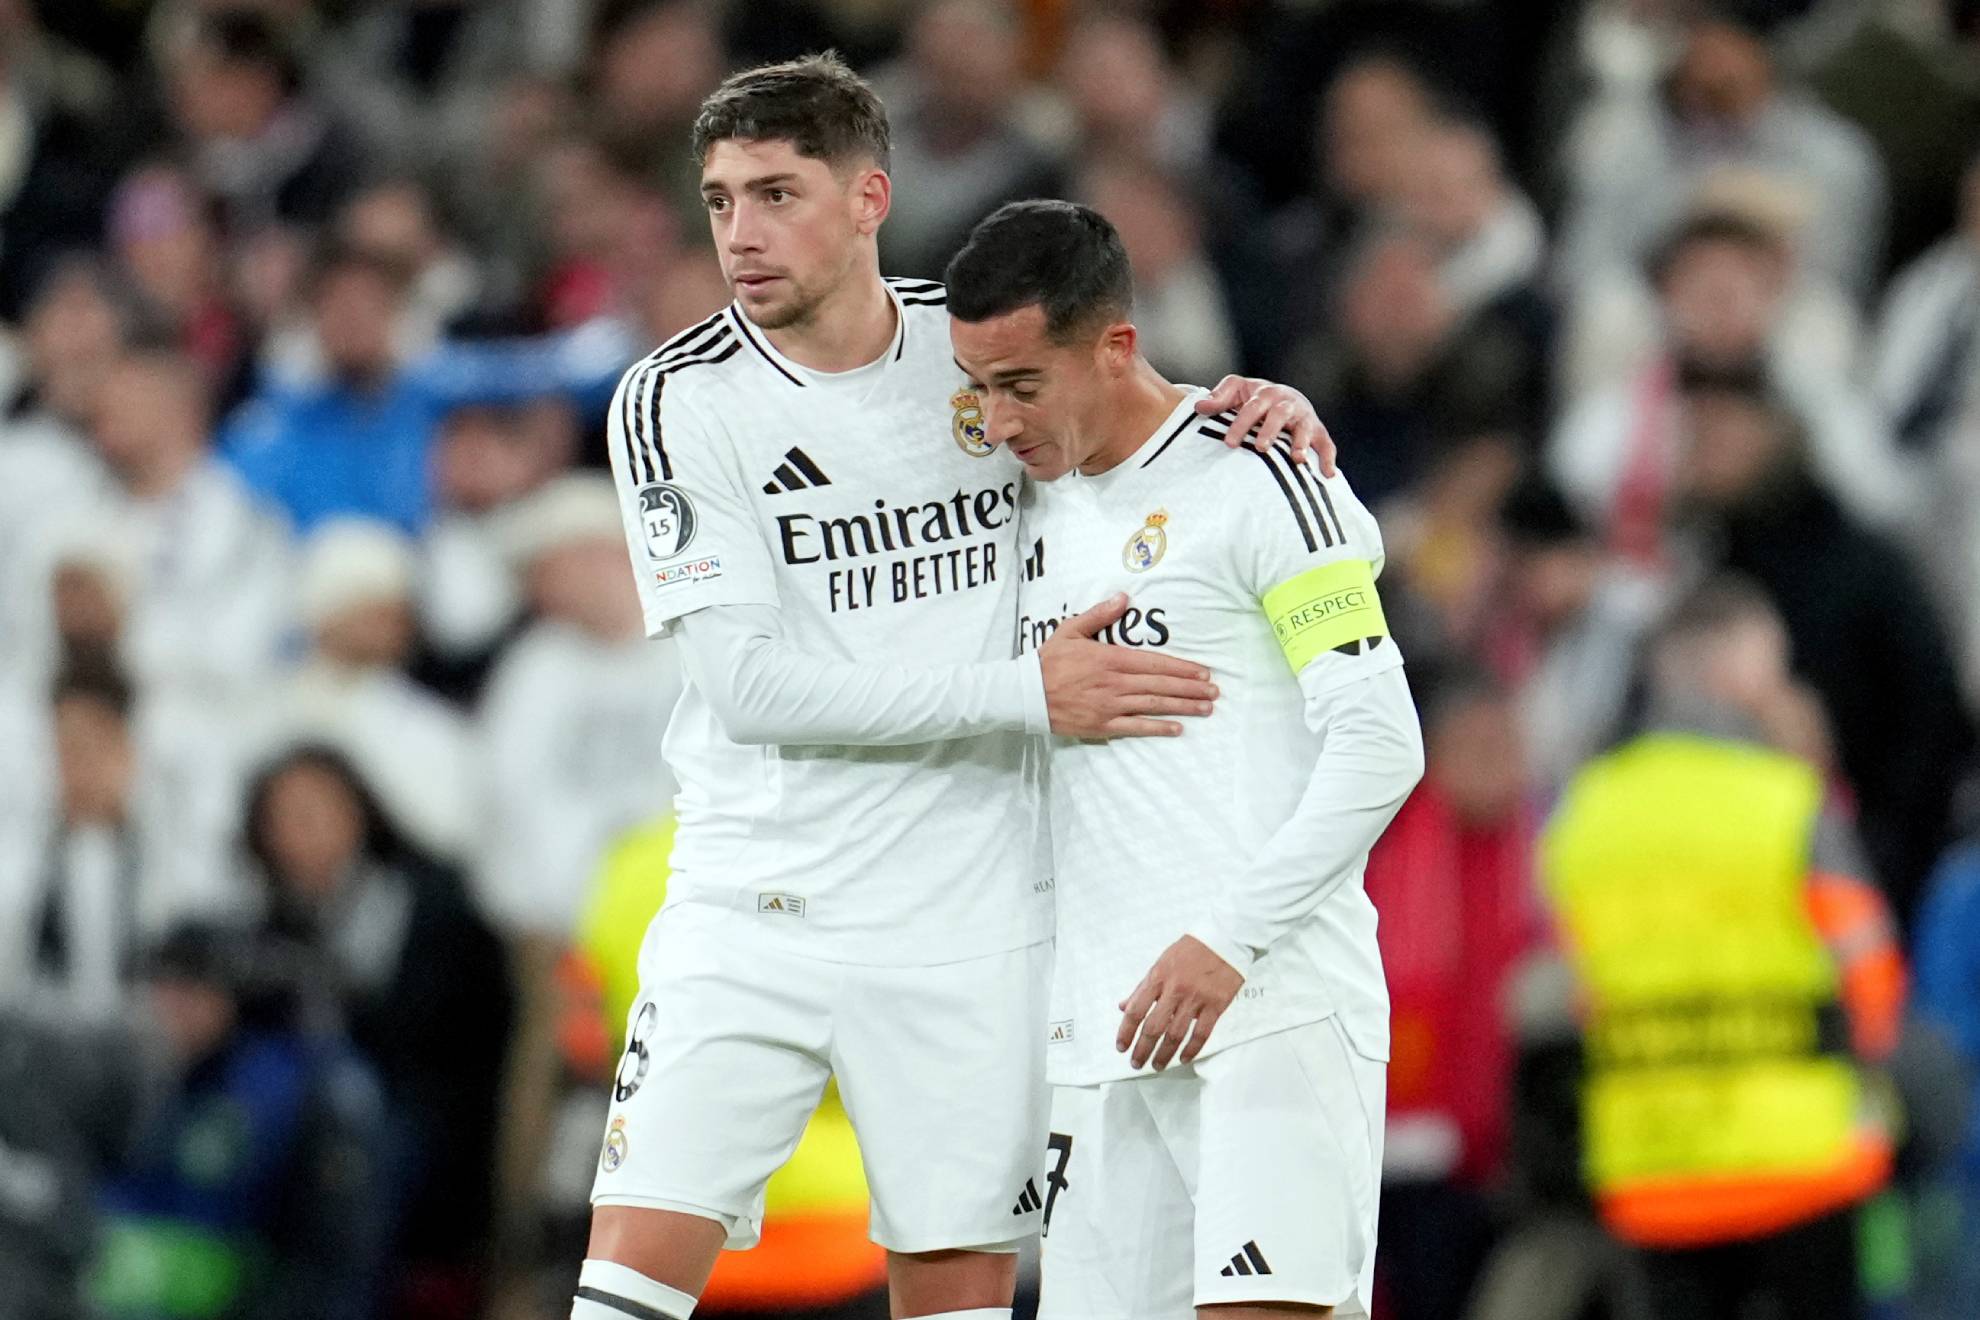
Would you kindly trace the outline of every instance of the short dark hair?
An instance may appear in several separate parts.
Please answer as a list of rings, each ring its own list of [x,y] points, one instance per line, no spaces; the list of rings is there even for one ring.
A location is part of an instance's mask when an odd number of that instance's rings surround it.
[[[892,138],[885,110],[874,90],[833,51],[761,66],[731,74],[703,103],[691,131],[693,158],[701,164],[714,144],[730,139],[788,141],[800,155],[838,167],[868,158],[884,170],[890,163]]]
[[[1653,286],[1661,287],[1682,255],[1691,248],[1709,243],[1725,243],[1770,256],[1781,255],[1784,245],[1779,234],[1763,223],[1730,210],[1708,210],[1685,219],[1665,235],[1648,258],[1646,267]]]
[[[1680,597],[1658,620],[1648,641],[1652,655],[1672,645],[1687,643],[1718,634],[1739,623],[1760,618],[1780,623],[1780,614],[1772,598],[1753,580],[1737,573],[1723,572],[1711,576]]]
[[[1044,310],[1048,337],[1063,344],[1101,322],[1126,318],[1134,301],[1131,267],[1120,235],[1106,218],[1088,206],[1053,199],[1007,203],[978,224],[946,269],[949,312],[959,320],[973,324],[1036,304]]]
[[[1545,478],[1534,476],[1521,481],[1502,500],[1499,512],[1500,527],[1508,540],[1516,547],[1535,549],[1583,544],[1593,539],[1586,521],[1575,511],[1559,488]]]
[[[111,653],[94,648],[82,648],[65,654],[50,687],[51,706],[71,700],[89,701],[108,709],[120,720],[127,720],[132,712],[135,696],[133,686]]]
[[[300,87],[302,80],[301,64],[295,49],[270,16],[237,8],[222,10],[205,18],[198,29],[198,38],[223,64],[255,66],[275,77],[285,94],[292,94]]]
[[[414,275],[400,259],[333,235],[318,245],[305,280],[307,297],[313,298],[321,294],[325,286],[337,277],[350,273],[370,275],[389,287],[395,295],[403,297],[410,290]]]

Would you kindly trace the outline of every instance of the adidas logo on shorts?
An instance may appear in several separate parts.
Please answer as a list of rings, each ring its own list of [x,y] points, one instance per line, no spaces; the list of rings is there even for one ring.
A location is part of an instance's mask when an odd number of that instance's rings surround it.
[[[1254,1241],[1248,1241],[1239,1253],[1231,1258],[1231,1263],[1219,1271],[1221,1277],[1261,1275],[1269,1275],[1273,1272]]]
[[[767,893],[759,895],[759,913],[795,916],[802,918],[805,913],[805,899],[799,896]]]
[[[1028,1179],[1012,1212],[1013,1216],[1019,1216],[1040,1210],[1043,1204],[1034,1179]]]

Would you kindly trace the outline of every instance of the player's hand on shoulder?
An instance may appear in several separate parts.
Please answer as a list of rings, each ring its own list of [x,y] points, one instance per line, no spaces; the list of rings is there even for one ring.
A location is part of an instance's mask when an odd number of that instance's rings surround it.
[[[1328,477],[1337,476],[1336,447],[1330,434],[1305,394],[1289,386],[1257,378],[1229,375],[1195,405],[1197,412],[1211,415],[1236,408],[1237,413],[1224,440],[1232,449],[1244,443],[1256,449],[1267,449],[1283,432],[1289,440],[1294,461],[1304,463],[1311,457],[1318,460],[1321,472]]]
[[[1120,1005],[1124,1013],[1116,1038],[1117,1051],[1132,1051],[1131,1062],[1138,1069],[1151,1062],[1156,1070],[1164,1069],[1180,1053],[1180,1062],[1190,1063],[1202,1052],[1215,1025],[1239,993],[1246,977],[1203,943],[1187,934],[1169,947],[1157,960],[1132,995]]]
[[[1038,650],[1052,732],[1063,736],[1100,739],[1127,736],[1176,736],[1184,731],[1179,723],[1157,716],[1208,716],[1218,693],[1207,669],[1192,662],[1133,647],[1109,644],[1096,640],[1101,631],[1121,619],[1127,608],[1127,596],[1120,594],[1065,621]]]

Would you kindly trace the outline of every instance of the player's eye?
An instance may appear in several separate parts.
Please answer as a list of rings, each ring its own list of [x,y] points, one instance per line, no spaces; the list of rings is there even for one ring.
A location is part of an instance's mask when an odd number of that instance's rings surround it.
[[[1038,393],[1038,386],[1031,382],[1024,382],[1012,386],[1010,390],[1011,396],[1020,402],[1029,403],[1035,401]]]
[[[764,197],[771,205],[780,205],[791,197],[789,190],[781,188],[772,188],[765,191]]]
[[[720,195],[708,195],[704,200],[707,210],[712,213],[718,214],[726,210],[728,205],[728,199]]]

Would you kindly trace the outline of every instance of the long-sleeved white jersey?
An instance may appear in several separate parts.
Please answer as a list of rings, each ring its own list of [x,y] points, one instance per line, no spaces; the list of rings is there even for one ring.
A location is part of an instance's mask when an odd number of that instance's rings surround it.
[[[1087,741],[1053,738],[1048,780],[1057,908],[1057,965],[1047,1061],[1055,1084],[1091,1085],[1133,1073],[1114,1044],[1120,1008],[1165,947],[1192,933],[1247,975],[1243,991],[1209,1038],[1211,1050],[1336,1014],[1363,1054],[1386,1058],[1388,1001],[1376,940],[1376,914],[1361,884],[1367,853],[1422,772],[1420,731],[1375,588],[1383,554],[1377,525],[1341,477],[1323,479],[1282,452],[1226,449],[1223,421],[1197,416],[1192,392],[1133,456],[1103,474],[1029,485],[1024,504],[1025,568],[1018,645],[1035,650],[1067,617],[1120,590],[1131,607],[1103,640],[1159,650],[1209,666],[1222,694],[1211,717],[1188,720],[1182,737]]]

